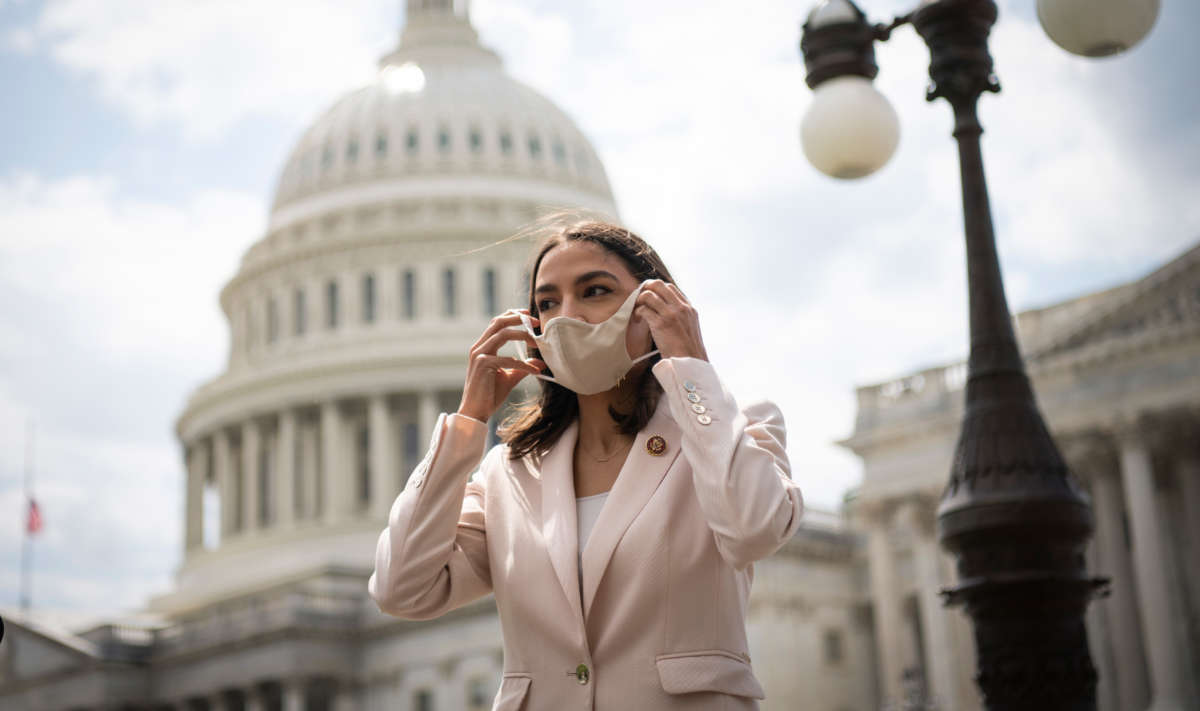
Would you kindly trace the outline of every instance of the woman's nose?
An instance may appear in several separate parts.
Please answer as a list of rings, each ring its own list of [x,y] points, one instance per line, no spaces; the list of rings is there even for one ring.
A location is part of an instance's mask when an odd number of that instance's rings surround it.
[[[569,297],[563,299],[560,315],[590,323],[579,301]]]

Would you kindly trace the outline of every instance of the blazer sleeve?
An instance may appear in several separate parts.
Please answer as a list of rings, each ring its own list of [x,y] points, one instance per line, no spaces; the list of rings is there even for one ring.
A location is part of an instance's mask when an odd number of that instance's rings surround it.
[[[662,359],[652,369],[662,386],[673,417],[682,430],[682,450],[692,468],[695,489],[700,506],[714,534],[718,549],[727,562],[739,570],[779,549],[797,531],[804,507],[799,485],[791,479],[783,417],[777,406],[765,401],[741,409],[706,360],[678,357]]]
[[[368,582],[368,591],[383,613],[407,619],[432,619],[490,593],[491,579],[487,548],[484,504],[486,487],[483,475],[468,483],[468,477],[480,460],[486,443],[487,425],[465,416],[442,414],[436,422],[430,448],[392,505],[387,526],[378,539],[375,558],[375,569]]]

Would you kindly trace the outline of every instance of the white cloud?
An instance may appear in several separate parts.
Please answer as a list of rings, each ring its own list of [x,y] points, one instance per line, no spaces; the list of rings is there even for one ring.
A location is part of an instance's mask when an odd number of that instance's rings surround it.
[[[48,181],[26,176],[0,180],[0,288],[6,303],[0,338],[0,431],[23,434],[27,420],[37,423],[35,492],[45,517],[45,529],[35,543],[38,573],[35,593],[42,604],[69,609],[92,608],[100,602],[116,607],[133,607],[167,583],[178,551],[182,468],[170,425],[190,390],[222,368],[228,336],[215,299],[220,285],[233,273],[242,249],[263,229],[263,210],[259,198],[219,191],[202,192],[178,207],[121,197],[111,179],[77,178]],[[0,520],[24,521],[19,458],[25,442],[2,442],[5,452],[17,452],[0,461]],[[13,563],[2,567],[0,597],[14,596],[18,536],[0,536],[0,557]]]
[[[393,44],[397,25],[395,3],[382,0],[291,2],[284,0],[216,0],[211,2],[115,0],[99,3],[88,0],[48,0],[32,29],[40,46],[65,67],[94,79],[102,95],[141,124],[167,122],[180,126],[188,137],[203,139],[218,136],[241,120],[258,115],[271,117],[310,116],[348,85],[369,80],[378,57]]]

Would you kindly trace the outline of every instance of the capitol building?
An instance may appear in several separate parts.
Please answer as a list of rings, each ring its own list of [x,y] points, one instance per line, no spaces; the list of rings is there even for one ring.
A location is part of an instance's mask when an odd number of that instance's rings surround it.
[[[70,632],[45,626],[34,616],[9,618],[0,654],[0,709],[7,711],[483,711],[494,707],[502,669],[500,626],[491,596],[432,621],[410,622],[384,616],[367,595],[366,582],[390,505],[423,455],[439,413],[457,409],[469,346],[497,312],[523,305],[529,242],[503,240],[551,209],[573,208],[620,219],[600,156],[573,121],[551,101],[505,73],[500,57],[480,44],[463,0],[409,0],[399,46],[382,59],[376,81],[338,100],[303,133],[281,169],[267,227],[218,296],[232,335],[227,367],[193,392],[175,426],[186,470],[183,558],[172,591],[149,601],[143,616]],[[1071,467],[1092,497],[1098,528],[1088,552],[1091,570],[1113,577],[1112,594],[1090,606],[1088,622],[1102,711],[1200,711],[1200,640],[1200,250],[1199,245],[1138,280],[1014,317],[1040,404]],[[863,459],[864,479],[838,512],[807,511],[801,529],[777,554],[755,565],[748,627],[753,668],[766,691],[767,711],[978,710],[971,626],[962,611],[943,608],[937,591],[954,583],[953,563],[937,545],[933,521],[961,419],[965,366],[956,362],[857,390],[858,410],[852,433],[841,444]]]

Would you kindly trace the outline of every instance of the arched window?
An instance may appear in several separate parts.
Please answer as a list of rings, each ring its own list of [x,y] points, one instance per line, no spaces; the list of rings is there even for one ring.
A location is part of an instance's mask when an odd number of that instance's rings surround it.
[[[403,272],[401,279],[401,297],[402,299],[401,310],[402,317],[407,320],[414,320],[416,313],[416,274],[412,269],[408,269]]]
[[[419,147],[419,134],[416,127],[411,127],[408,132],[406,138],[406,148],[409,155],[411,156],[416,154]]]
[[[274,343],[278,339],[279,331],[279,319],[278,306],[276,301],[273,297],[269,297],[267,304],[267,337],[268,343]]]
[[[293,317],[293,329],[294,335],[299,336],[304,335],[306,328],[306,302],[304,288],[297,288],[294,292],[294,297],[293,304],[294,308]]]
[[[456,276],[453,268],[446,268],[443,273],[443,314],[448,317],[454,317],[457,311],[456,304]]]
[[[373,274],[368,273],[362,276],[362,318],[365,323],[373,323],[375,320],[376,308],[376,297],[375,280]]]
[[[476,126],[471,126],[469,133],[469,146],[472,153],[480,153],[483,149],[483,139],[481,130]]]
[[[326,327],[330,329],[336,328],[338,323],[338,282],[331,280],[327,283],[326,290]]]
[[[357,487],[358,503],[364,505],[369,502],[371,493],[370,484],[370,431],[366,422],[358,424],[356,442]]]
[[[381,131],[376,135],[375,146],[375,152],[376,158],[381,159],[386,157],[388,146],[388,137],[386,133]]]
[[[434,711],[434,700],[433,691],[426,689],[415,691],[413,699],[413,705],[414,711]]]
[[[491,268],[486,268],[483,273],[483,316],[490,317],[496,315],[496,274],[495,270]]]
[[[451,139],[450,128],[443,126],[439,129],[438,138],[438,151],[443,154],[449,153],[451,146]]]
[[[347,143],[346,152],[346,159],[347,163],[352,165],[356,162],[358,155],[358,139],[355,137],[351,137]]]
[[[507,156],[512,154],[513,146],[513,140],[511,134],[506,130],[501,132],[499,139],[499,143],[502,154]]]
[[[540,137],[531,133],[528,138],[528,144],[530,157],[535,160],[540,160],[542,156],[542,146]]]

